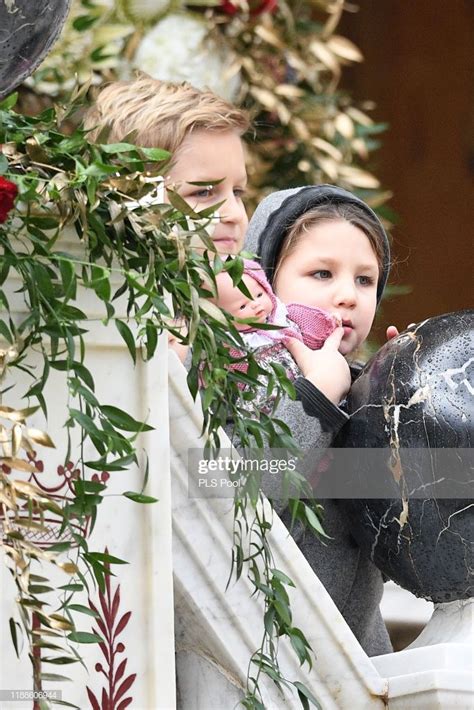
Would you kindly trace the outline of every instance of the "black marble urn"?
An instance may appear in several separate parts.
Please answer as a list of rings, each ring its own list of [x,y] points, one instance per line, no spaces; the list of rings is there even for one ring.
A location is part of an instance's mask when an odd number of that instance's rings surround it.
[[[14,90],[23,80],[32,74],[51,49],[63,26],[68,14],[71,0],[0,0],[0,99]]]
[[[337,438],[334,446],[352,449],[358,458],[357,474],[383,484],[372,489],[386,491],[383,498],[364,494],[340,502],[350,518],[353,533],[362,549],[387,576],[416,595],[439,603],[473,597],[474,495],[472,456],[474,405],[474,310],[466,310],[429,319],[410,328],[383,346],[365,367],[352,387],[348,400],[349,421]]]

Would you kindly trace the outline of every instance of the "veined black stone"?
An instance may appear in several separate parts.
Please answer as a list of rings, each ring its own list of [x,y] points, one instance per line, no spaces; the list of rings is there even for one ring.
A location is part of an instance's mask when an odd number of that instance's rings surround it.
[[[353,533],[364,553],[370,557],[380,570],[397,583],[417,595],[436,602],[445,602],[473,597],[474,493],[470,451],[473,439],[474,399],[474,310],[467,310],[431,318],[408,329],[389,342],[369,361],[352,387],[348,400],[349,421],[337,438],[334,446],[348,448],[391,448],[395,462],[410,458],[410,451],[428,449],[426,459],[433,460],[432,481],[441,480],[442,497],[436,495],[437,486],[419,476],[415,470],[401,466],[376,470],[375,475],[392,477],[390,483],[400,494],[397,498],[340,500],[352,522]],[[453,461],[464,459],[466,465],[449,480],[452,471],[436,470],[436,460],[447,453],[440,449],[452,449]],[[420,497],[420,487],[423,483],[426,493]],[[446,494],[452,484],[453,498]],[[366,453],[360,460],[371,459]],[[436,493],[430,498],[430,489]]]
[[[51,49],[61,30],[68,14],[71,0],[0,0],[0,99],[10,93],[26,78],[32,74]]]

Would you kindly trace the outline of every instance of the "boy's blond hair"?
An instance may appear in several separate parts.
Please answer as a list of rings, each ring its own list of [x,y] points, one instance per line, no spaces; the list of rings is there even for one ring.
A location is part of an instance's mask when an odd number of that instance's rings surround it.
[[[108,143],[120,142],[129,136],[129,141],[144,147],[160,147],[174,154],[190,131],[198,129],[218,131],[235,130],[241,135],[248,130],[250,123],[248,115],[209,90],[200,91],[186,82],[179,84],[158,80],[142,73],[137,79],[130,81],[118,81],[110,84],[101,91],[95,103],[86,114],[84,124],[87,129],[91,129],[88,135],[91,141],[96,140],[105,127],[110,130],[105,139]]]

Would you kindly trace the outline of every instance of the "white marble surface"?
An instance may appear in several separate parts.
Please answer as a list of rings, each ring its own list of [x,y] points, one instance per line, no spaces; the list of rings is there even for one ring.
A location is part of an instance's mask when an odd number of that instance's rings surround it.
[[[167,345],[166,338],[161,338],[154,360],[145,364],[139,356],[134,368],[129,352],[114,326],[104,327],[100,321],[105,309],[89,293],[87,302],[80,305],[98,322],[89,323],[90,333],[86,338],[88,349],[86,364],[93,373],[99,401],[119,407],[154,426],[156,430],[138,439],[139,457],[144,464],[143,450],[149,451],[150,473],[146,493],[160,500],[156,505],[140,505],[118,495],[125,491],[140,491],[143,484],[143,471],[132,465],[125,471],[111,472],[105,496],[98,512],[97,524],[88,541],[90,550],[103,552],[106,544],[110,554],[126,560],[129,564],[113,566],[111,584],[113,593],[120,584],[120,600],[118,618],[131,610],[130,620],[118,639],[126,647],[117,656],[117,664],[127,658],[127,666],[123,678],[136,673],[136,680],[124,697],[133,696],[132,708],[139,710],[169,710],[175,707],[175,665],[171,529],[171,502],[169,457]],[[20,660],[16,658],[8,627],[9,616],[18,615],[13,600],[14,588],[0,558],[0,636],[1,644],[0,689],[32,690],[31,664],[24,646]],[[38,457],[46,462],[42,479],[51,482],[56,466],[64,462],[66,447],[63,425],[67,417],[66,406],[67,388],[63,373],[52,370],[46,394],[49,412],[48,423],[38,411],[30,420],[30,425],[48,431],[57,445],[55,450],[38,449]],[[82,708],[91,707],[86,692],[87,684],[100,699],[102,687],[108,683],[103,675],[95,670],[95,664],[104,660],[97,644],[74,645],[87,662],[88,672],[79,664],[63,666],[43,665],[44,672],[57,672],[70,677],[74,683],[45,682],[44,689],[61,689],[65,700],[75,703]],[[18,388],[8,393],[8,404],[14,405],[32,381],[16,377]],[[79,631],[91,631],[94,624],[92,617],[77,613],[75,619]],[[70,580],[65,574],[53,569],[52,576],[56,584],[65,584]],[[98,456],[90,443],[86,443],[83,457],[87,460]],[[46,599],[51,605],[51,611],[56,611],[62,599],[51,594]],[[11,702],[12,710],[31,710],[31,703]],[[79,442],[73,437],[71,459],[77,462]],[[98,593],[89,579],[91,600],[99,607]],[[87,594],[77,593],[73,601],[87,606]],[[42,371],[42,360],[38,357],[38,372]],[[42,574],[39,565],[35,563],[35,573]],[[25,308],[16,296],[19,311]],[[2,710],[10,707],[2,702]]]
[[[415,597],[412,593],[404,589],[393,582],[390,581],[384,584],[384,592],[380,607],[385,623],[392,626],[401,625],[425,626],[431,618],[433,611],[433,603],[424,599]]]
[[[446,603],[439,603],[434,605],[434,611],[432,616],[428,623],[420,635],[409,647],[412,648],[429,646],[438,644],[441,639],[452,644],[469,644],[474,648],[474,597],[466,600],[462,600]],[[474,668],[474,664],[470,667]]]
[[[185,381],[186,373],[173,352],[169,354],[169,394],[165,342],[152,364],[133,368],[124,345],[113,329],[101,329],[98,324],[91,337],[90,363],[95,373],[100,398],[153,423],[157,429],[141,441],[151,454],[148,493],[160,499],[156,506],[140,506],[115,495],[125,490],[140,490],[142,477],[138,469],[113,473],[97,525],[90,540],[91,549],[102,550],[106,543],[111,554],[125,558],[130,564],[114,568],[113,588],[121,584],[121,612],[133,611],[121,638],[126,647],[127,673],[138,673],[131,690],[133,710],[173,710],[177,703],[179,710],[231,710],[244,691],[250,656],[260,644],[263,617],[260,599],[251,596],[251,584],[244,578],[225,589],[230,569],[230,552],[232,545],[232,499],[192,499],[188,493],[187,450],[199,444],[202,419],[199,403],[192,403]],[[280,520],[276,516],[270,537],[276,565],[293,579],[297,588],[290,591],[295,625],[305,632],[317,656],[312,669],[301,668],[295,654],[283,639],[280,645],[280,665],[289,679],[304,682],[326,710],[399,710],[472,709],[472,637],[463,631],[473,606],[440,608],[422,641],[424,646],[369,660]],[[14,609],[11,581],[3,570],[1,577],[1,640],[0,689],[31,689],[31,666],[24,650],[20,662],[15,658],[8,631],[8,619]],[[80,647],[89,666],[89,674],[80,666],[66,668],[75,683],[63,685],[64,697],[83,708],[90,707],[84,687],[87,683],[100,696],[103,678],[93,667],[102,658],[96,645]],[[53,373],[51,397],[57,409],[51,408],[48,430],[57,441],[61,441],[65,390],[58,373]],[[287,692],[282,696],[271,681],[265,680],[262,684],[267,709],[300,708],[299,699]],[[41,457],[53,467],[61,461],[62,449]],[[31,703],[1,704],[5,710],[30,710]],[[79,618],[80,630],[90,630],[90,617]],[[177,652],[178,701],[175,696],[175,643]],[[40,417],[31,424],[44,429]],[[171,511],[174,543],[171,551]],[[91,595],[97,604],[97,592],[93,589]],[[86,597],[74,601],[87,604]]]

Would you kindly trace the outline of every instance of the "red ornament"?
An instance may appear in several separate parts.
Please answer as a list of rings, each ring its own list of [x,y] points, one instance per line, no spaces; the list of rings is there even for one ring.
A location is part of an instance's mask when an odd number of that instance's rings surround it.
[[[257,16],[265,12],[274,12],[277,8],[278,4],[278,0],[248,0],[249,14],[252,16]],[[242,11],[243,7],[238,1],[234,2],[231,0],[222,0],[219,8],[228,15],[234,15]]]
[[[14,201],[18,193],[18,189],[15,183],[0,177],[0,224],[6,221],[8,214],[14,206]]]

